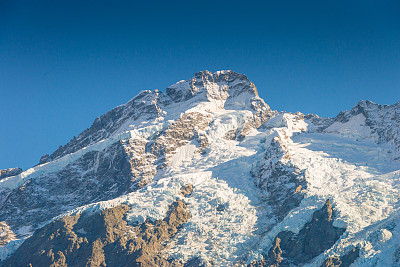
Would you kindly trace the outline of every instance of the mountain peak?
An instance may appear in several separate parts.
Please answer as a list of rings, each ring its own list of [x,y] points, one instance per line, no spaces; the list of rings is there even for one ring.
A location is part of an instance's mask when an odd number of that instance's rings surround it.
[[[130,265],[229,266],[304,266],[319,266],[340,263],[367,266],[398,266],[400,261],[399,208],[400,182],[400,105],[381,105],[362,100],[352,109],[341,113],[334,119],[294,113],[272,111],[258,95],[255,87],[245,75],[225,70],[213,73],[206,71],[196,73],[192,78],[170,86],[165,92],[147,90],[96,119],[92,126],[53,153],[42,158],[41,164],[21,173],[21,169],[0,170],[0,266],[43,265],[83,266],[88,264],[122,266]]]
[[[169,86],[166,90],[167,95],[175,102],[179,102],[186,101],[197,96],[205,100],[227,100],[243,94],[247,94],[247,99],[254,97],[259,97],[255,85],[248,79],[246,75],[231,71],[232,70],[223,70],[212,73],[206,69],[205,71],[201,71],[195,74],[194,77],[188,80],[183,80],[173,85]]]

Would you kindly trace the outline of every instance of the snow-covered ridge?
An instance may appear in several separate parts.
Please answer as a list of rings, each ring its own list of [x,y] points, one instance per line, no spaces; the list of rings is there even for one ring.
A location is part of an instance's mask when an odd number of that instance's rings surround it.
[[[258,97],[258,93],[254,84],[243,74],[236,73],[232,71],[221,71],[213,73],[206,71],[202,71],[195,74],[195,76],[189,80],[182,81],[170,86],[166,90],[166,94],[175,102],[181,102],[202,94],[205,99],[211,100],[225,100],[229,98],[234,98],[241,94],[246,93],[250,94],[253,97]]]
[[[126,103],[115,108],[100,117],[96,118],[92,126],[84,131],[65,145],[60,147],[50,155],[44,155],[40,161],[40,164],[51,161],[95,143],[126,130],[126,124],[130,124],[155,119],[185,112],[190,107],[194,107],[203,102],[208,102],[219,108],[240,109],[254,109],[255,100],[261,103],[261,106],[269,112],[271,111],[268,105],[259,97],[255,86],[244,74],[240,74],[229,70],[212,73],[208,71],[197,72],[194,77],[188,80],[181,81],[168,87],[164,93],[158,90],[151,91],[147,90],[142,91],[135,97]],[[177,119],[173,117],[167,119]]]
[[[396,152],[392,142],[379,143],[378,138],[367,124],[364,115],[360,113],[349,117],[349,121],[335,122],[322,133],[311,133],[305,132],[293,135],[296,131],[290,130],[290,125],[296,123],[300,125],[301,117],[291,117],[291,123],[281,119],[286,114],[279,114],[266,123],[267,128],[275,127],[277,134],[273,140],[278,138],[280,143],[284,146],[290,156],[287,160],[292,165],[304,170],[307,183],[306,195],[299,206],[291,211],[284,220],[275,226],[259,243],[263,251],[268,251],[271,247],[275,237],[280,231],[291,231],[297,233],[309,219],[312,213],[321,207],[326,199],[331,199],[337,211],[336,226],[346,228],[346,233],[334,247],[328,251],[328,255],[339,255],[353,246],[360,246],[364,254],[356,261],[355,266],[391,266],[393,262],[394,248],[390,244],[386,247],[381,244],[393,240],[400,240],[400,236],[397,231],[388,230],[389,220],[392,224],[397,220],[400,209],[399,203],[400,187],[400,162],[392,160]],[[320,255],[308,266],[320,266],[327,255]],[[303,126],[301,130],[315,129],[314,125]],[[371,235],[385,235],[382,237],[370,238]],[[400,224],[398,220],[395,225]]]
[[[325,129],[325,132],[335,132],[339,133],[343,136],[353,136],[354,138],[369,139],[373,139],[377,143],[388,143],[396,148],[399,154],[400,152],[400,102],[392,105],[381,105],[368,101],[363,100],[350,110],[341,112],[334,120],[332,125]],[[399,155],[396,159],[400,159]]]
[[[278,234],[284,231],[299,233],[310,220],[314,212],[322,207],[329,198],[335,210],[334,226],[347,229],[333,246],[310,261],[309,266],[320,266],[328,256],[342,255],[357,245],[361,252],[354,266],[396,266],[396,251],[400,251],[400,200],[400,163],[398,159],[399,121],[399,105],[383,106],[363,100],[350,111],[343,112],[333,119],[299,113],[275,112],[260,98],[254,85],[243,75],[229,71],[209,72],[204,70],[188,80],[181,81],[167,88],[165,93],[158,91],[143,91],[127,103],[96,119],[93,125],[43,163],[20,174],[0,180],[0,192],[5,192],[3,199],[10,209],[0,208],[0,220],[10,220],[20,238],[22,229],[28,234],[44,223],[67,215],[84,212],[93,213],[122,204],[130,206],[126,219],[128,223],[135,224],[164,218],[169,205],[178,198],[184,198],[192,217],[169,243],[166,255],[186,262],[196,257],[206,264],[221,266],[245,265],[261,259],[267,254]],[[139,177],[147,170],[150,178],[138,187],[124,187],[120,192],[117,182],[127,177],[127,184],[132,185],[135,181],[133,173]],[[22,241],[17,239],[0,249],[0,258],[8,256]],[[185,197],[179,194],[182,186],[193,184],[193,192]],[[60,180],[80,186],[83,191],[74,191],[74,186],[58,188]],[[59,211],[45,213],[43,204],[63,207]],[[97,193],[86,202],[77,202],[92,192]],[[105,190],[114,191],[118,193],[105,197]],[[35,200],[45,198],[43,202],[37,201],[35,207],[30,207]],[[127,161],[123,169],[117,163]],[[99,171],[103,180],[96,179]]]
[[[24,184],[28,180],[37,178],[45,174],[56,172],[60,170],[69,164],[75,161],[80,158],[85,154],[92,151],[101,151],[105,149],[111,145],[117,142],[138,136],[142,137],[147,138],[164,128],[166,126],[162,123],[149,126],[140,129],[136,129],[122,133],[118,135],[103,140],[95,144],[85,147],[78,151],[64,156],[60,158],[50,162],[38,165],[23,172],[18,175],[14,176],[7,177],[1,180],[0,181],[0,191],[2,188],[12,190],[19,187]]]

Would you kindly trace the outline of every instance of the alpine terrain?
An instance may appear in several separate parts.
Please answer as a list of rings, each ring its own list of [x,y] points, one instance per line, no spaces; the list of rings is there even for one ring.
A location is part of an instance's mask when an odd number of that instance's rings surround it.
[[[183,80],[161,91],[143,91],[128,102],[95,119],[92,126],[52,153],[42,157],[37,165],[25,171],[17,168],[0,170],[0,266],[400,266],[400,103],[389,106],[362,100],[350,110],[341,112],[334,118],[324,118],[316,115],[273,111],[259,96],[256,87],[245,75],[229,71],[201,71],[189,80]]]

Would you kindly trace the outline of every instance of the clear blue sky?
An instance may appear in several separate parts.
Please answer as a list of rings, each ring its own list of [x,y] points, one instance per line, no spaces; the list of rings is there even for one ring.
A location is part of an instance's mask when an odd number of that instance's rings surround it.
[[[400,1],[352,1],[187,1],[83,1],[67,0],[36,1],[0,0],[0,168],[20,166],[25,169],[37,163],[41,155],[51,152],[91,125],[94,119],[116,106],[126,102],[143,89],[164,89],[177,81],[190,78],[197,71],[229,69],[246,74],[257,86],[260,94],[273,109],[295,112],[312,113],[332,117],[342,110],[349,109],[361,99],[366,99],[382,104],[391,104],[400,101]]]

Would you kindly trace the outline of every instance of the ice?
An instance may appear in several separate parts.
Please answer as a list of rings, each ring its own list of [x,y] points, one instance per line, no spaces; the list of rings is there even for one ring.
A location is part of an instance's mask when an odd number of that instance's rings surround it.
[[[382,221],[390,220],[399,213],[400,178],[400,162],[393,160],[394,147],[387,144],[377,144],[377,140],[369,127],[365,125],[365,117],[359,115],[350,123],[332,125],[326,133],[310,133],[306,132],[309,127],[302,119],[294,114],[279,113],[265,123],[264,127],[272,133],[266,139],[266,146],[270,144],[272,136],[280,136],[280,140],[288,147],[290,157],[289,162],[299,168],[306,171],[307,193],[299,207],[291,211],[283,221],[273,227],[260,241],[258,246],[261,251],[268,251],[272,245],[273,240],[280,231],[287,230],[296,233],[310,220],[313,212],[323,206],[325,199],[330,199],[338,213],[334,226],[348,228],[341,240],[327,252],[334,256],[341,253],[346,249],[361,242],[368,243],[363,247],[369,256],[361,256],[364,260],[372,256],[379,266],[390,266],[378,262],[390,262],[379,255],[393,255],[393,249],[386,249],[386,243],[400,237],[383,228]],[[320,266],[324,259],[323,254],[314,260],[309,266]],[[375,225],[377,233],[368,240],[368,229]],[[360,260],[360,265],[372,266],[372,262]]]
[[[15,252],[18,248],[25,240],[26,239],[19,239],[17,240],[12,240],[7,244],[2,247],[0,247],[0,262],[6,259]]]
[[[348,222],[348,231],[358,231],[364,227],[387,217],[393,210],[398,208],[397,204],[399,191],[396,185],[399,181],[399,177],[394,170],[400,169],[400,163],[392,160],[389,151],[382,146],[367,142],[357,142],[338,135],[318,134],[304,134],[295,137],[289,147],[293,163],[297,166],[307,170],[308,194],[333,199],[339,212],[339,219]]]
[[[222,110],[214,113],[213,123],[206,133],[210,141],[207,153],[200,155],[196,152],[198,148],[194,141],[177,149],[172,156],[166,169],[155,176],[153,183],[137,191],[112,200],[92,204],[77,208],[53,219],[67,215],[84,212],[95,212],[122,204],[128,204],[131,208],[126,217],[130,223],[135,225],[143,222],[147,219],[155,220],[164,218],[169,205],[177,198],[182,198],[179,193],[182,186],[188,184],[193,184],[194,191],[189,197],[185,198],[192,218],[182,230],[171,242],[173,249],[165,252],[172,256],[188,260],[194,255],[201,255],[206,260],[211,260],[219,266],[226,266],[239,259],[247,252],[249,247],[255,246],[259,238],[258,228],[265,227],[270,218],[268,209],[260,199],[262,194],[255,184],[250,171],[255,162],[262,158],[262,147],[266,134],[255,130],[250,132],[243,142],[224,139],[227,132],[241,126],[252,114],[248,111],[229,111]],[[223,211],[216,210],[222,205]]]
[[[366,120],[365,116],[361,113],[357,115],[352,117],[349,121],[344,123],[338,122],[333,123],[333,124],[326,129],[325,128],[325,132],[332,133],[337,133],[341,135],[341,136],[350,137],[357,139],[361,138],[362,139],[369,139],[373,138],[377,139],[377,138],[376,134],[373,134],[370,127],[366,126]]]
[[[196,144],[190,143],[188,144],[178,148],[171,158],[170,160],[170,164],[169,164],[172,168],[175,166],[181,165],[182,163],[190,161],[195,155],[195,153],[197,150],[198,149]]]
[[[31,179],[35,179],[45,174],[50,173],[56,172],[60,170],[69,164],[77,160],[87,153],[93,151],[101,151],[105,149],[111,145],[117,142],[131,138],[135,136],[139,136],[147,138],[159,131],[165,127],[163,123],[160,123],[124,132],[84,148],[74,153],[68,154],[60,158],[50,162],[40,165],[33,167],[22,173],[18,175],[5,178],[0,181],[0,189],[9,189],[11,190],[17,188],[22,185],[27,181]]]
[[[262,254],[269,250],[277,234],[284,230],[298,233],[311,218],[313,213],[324,205],[326,199],[330,199],[336,211],[335,226],[346,228],[346,232],[336,244],[324,254],[315,258],[308,266],[320,266],[326,257],[332,255],[342,255],[352,247],[358,245],[362,247],[361,255],[354,266],[390,266],[393,262],[393,256],[400,243],[399,197],[400,193],[400,162],[395,160],[396,151],[392,143],[379,143],[378,137],[366,123],[366,118],[362,113],[351,117],[346,123],[336,122],[320,133],[313,133],[316,127],[307,123],[301,113],[278,112],[258,129],[250,129],[243,140],[227,140],[227,134],[242,128],[253,118],[254,112],[250,107],[250,102],[258,97],[256,93],[246,91],[228,95],[228,87],[241,87],[242,79],[227,84],[224,80],[218,83],[206,82],[204,88],[193,88],[190,81],[181,81],[169,88],[177,91],[177,97],[192,88],[195,96],[176,103],[172,101],[160,111],[156,120],[128,120],[109,138],[53,161],[30,169],[18,175],[0,180],[0,189],[15,189],[30,179],[36,179],[45,174],[58,171],[90,151],[101,151],[116,142],[137,137],[148,139],[163,130],[186,113],[199,112],[211,118],[212,124],[201,133],[208,139],[208,146],[200,153],[199,144],[194,140],[176,149],[168,158],[166,168],[159,170],[151,183],[135,192],[124,195],[112,200],[94,203],[73,209],[54,218],[84,212],[93,213],[122,204],[131,206],[126,218],[130,224],[136,225],[147,220],[156,220],[164,218],[170,204],[178,198],[184,198],[192,217],[169,243],[169,249],[165,251],[167,255],[185,261],[197,256],[218,266],[231,266],[241,260],[251,261],[262,258]],[[306,194],[299,206],[295,208],[279,223],[275,217],[265,197],[268,193],[257,187],[251,172],[258,163],[265,161],[265,151],[274,140],[279,140],[288,152],[284,162],[305,172],[307,184]],[[0,258],[4,258],[15,250],[22,241],[17,239],[0,249]],[[179,194],[182,186],[193,184],[193,193],[185,198]],[[18,234],[28,236],[32,233],[32,228],[20,228]],[[215,75],[225,75],[230,71],[219,71]],[[153,92],[145,91],[141,94],[149,94]],[[285,184],[288,188],[294,184]]]

